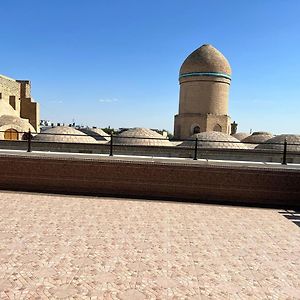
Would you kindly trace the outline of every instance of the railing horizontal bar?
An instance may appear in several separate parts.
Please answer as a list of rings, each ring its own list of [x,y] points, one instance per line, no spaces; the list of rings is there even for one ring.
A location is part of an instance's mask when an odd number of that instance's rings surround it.
[[[191,142],[194,146],[195,139],[190,139],[174,140],[165,138],[155,137],[150,137],[130,136],[110,135],[106,136],[102,136],[98,134],[88,134],[90,135],[59,133],[49,133],[43,132],[39,133],[31,132],[33,136],[32,142],[39,140],[34,138],[37,136],[47,135],[50,136],[83,137],[101,137],[109,143],[109,140],[112,136],[114,139],[114,144],[118,144],[122,140],[126,139],[139,140],[155,140],[160,141],[181,142]],[[221,140],[210,140],[198,139],[198,143],[221,143],[238,144],[261,145],[284,145],[284,142],[249,142]],[[300,146],[300,143],[291,142],[287,142],[287,146]],[[27,134],[28,132],[22,131],[17,133]],[[3,133],[7,131],[1,130],[0,133]]]

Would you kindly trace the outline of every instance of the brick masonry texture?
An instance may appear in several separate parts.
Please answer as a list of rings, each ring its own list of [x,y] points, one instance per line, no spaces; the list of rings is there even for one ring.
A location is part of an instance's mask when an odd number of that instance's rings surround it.
[[[4,300],[13,299],[111,299],[135,300],[152,299],[195,299],[200,300],[249,299],[253,300],[270,299],[275,300],[300,299],[300,249],[300,234],[299,227],[279,214],[277,210],[168,202],[70,196],[7,192],[0,192],[0,298]]]
[[[31,97],[31,86],[30,81],[16,80],[0,75],[0,91],[1,97],[0,101],[3,109],[7,106],[14,109],[9,115],[13,115],[13,116],[28,120],[31,125],[33,126],[34,130],[35,131],[39,132],[39,106]],[[20,132],[20,128],[14,128],[13,123],[8,123],[9,127],[7,128],[2,128],[2,130],[6,130],[10,127]],[[24,126],[24,127],[21,131],[28,131],[28,126]],[[2,114],[7,114],[8,110],[6,107],[5,111],[0,112]],[[12,97],[14,99],[9,99]]]
[[[180,70],[180,74],[190,74],[189,76],[180,77],[179,113],[175,116],[174,123],[174,135],[176,139],[185,139],[190,137],[194,132],[194,127],[200,127],[200,132],[211,131],[219,131],[230,134],[231,128],[231,120],[228,114],[228,99],[229,95],[230,79],[216,75],[221,73],[231,75],[231,69],[228,61],[217,49],[210,45],[203,45],[190,54],[183,63]],[[214,73],[214,76],[193,76],[192,74],[201,72]]]
[[[194,164],[133,161],[102,159],[58,158],[50,157],[10,156],[0,155],[0,162],[1,166],[0,173],[0,188],[4,189],[81,194],[96,195],[107,195],[154,198],[164,198],[180,200],[209,201],[219,201],[241,203],[252,203],[270,205],[299,206],[300,192],[300,170],[284,169],[274,169],[247,167],[213,166]]]
[[[0,90],[2,94],[2,99],[8,102],[9,100],[9,96],[13,95],[17,96],[17,99],[21,98],[20,97],[20,84],[14,80],[5,78],[5,77],[0,76]]]

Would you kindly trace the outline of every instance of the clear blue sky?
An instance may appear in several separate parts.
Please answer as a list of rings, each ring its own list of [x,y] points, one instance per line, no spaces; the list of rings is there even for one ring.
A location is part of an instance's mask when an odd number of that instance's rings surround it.
[[[300,133],[300,20],[300,0],[216,0],[212,1],[192,0],[125,0],[109,1],[97,0],[10,0],[1,2],[0,49],[0,73],[18,79],[30,79],[32,83],[32,94],[41,106],[41,118],[71,123],[74,118],[76,123],[106,127],[140,127],[163,128],[173,131],[173,119],[178,110],[178,73],[181,64],[188,54],[204,43],[210,43],[223,52],[230,62],[233,71],[229,107],[230,116],[239,124],[239,131],[264,130],[276,133]]]

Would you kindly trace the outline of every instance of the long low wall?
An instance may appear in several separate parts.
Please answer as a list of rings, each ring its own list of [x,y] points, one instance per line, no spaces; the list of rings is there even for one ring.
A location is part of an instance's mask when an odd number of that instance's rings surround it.
[[[251,167],[209,166],[201,163],[186,163],[134,161],[125,161],[107,158],[97,159],[41,157],[26,155],[2,155],[0,157],[0,189],[14,190],[92,195],[104,195],[128,197],[171,199],[182,201],[203,201],[268,205],[278,205],[283,207],[294,206],[300,206],[300,170],[283,168],[271,169]]]
[[[242,149],[208,149],[198,148],[198,158],[225,160],[238,160],[264,162],[281,162],[283,157],[282,151],[270,150]],[[116,155],[143,155],[157,157],[170,157],[193,158],[194,154],[194,148],[189,148],[158,146],[146,146],[114,145],[113,148],[113,153]],[[33,141],[31,147],[33,151],[85,153],[102,154],[108,154],[110,150],[109,144],[105,144],[63,143],[39,142]],[[27,150],[27,141],[0,141],[0,149]],[[287,156],[287,163],[300,163],[300,152],[294,152],[288,151]]]

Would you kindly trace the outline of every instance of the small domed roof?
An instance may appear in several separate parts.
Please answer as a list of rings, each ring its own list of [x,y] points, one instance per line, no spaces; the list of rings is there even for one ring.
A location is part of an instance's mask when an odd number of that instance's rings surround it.
[[[248,133],[242,132],[240,132],[230,135],[241,141],[246,138],[250,136],[250,134]]]
[[[231,69],[230,65],[228,61],[223,54],[211,45],[205,44],[200,47],[193,52],[186,58],[181,67],[180,71],[180,75],[188,73],[199,72],[210,72],[223,73],[231,76]]]
[[[257,146],[255,145],[261,143],[265,142],[273,137],[273,135],[271,133],[267,132],[253,132],[252,135],[249,136],[242,140],[243,143],[249,143],[249,147],[253,147]],[[252,146],[251,145],[252,143]]]
[[[93,138],[78,130],[72,127],[62,126],[58,126],[46,130],[34,137],[34,140],[44,142],[54,142],[73,143],[97,143],[97,141]]]
[[[284,141],[286,140],[288,145],[287,146],[287,151],[300,151],[300,135],[288,134],[282,134],[269,139],[265,144],[261,144],[256,147],[256,149],[276,150],[278,150],[282,151],[283,149]]]
[[[23,119],[17,116],[9,115],[1,115],[0,118],[0,127],[5,127],[5,129],[6,129],[10,128],[15,129],[20,132],[20,131],[27,132],[30,128],[31,132],[35,132],[35,130],[33,126],[31,125],[27,119]]]
[[[198,138],[198,146],[204,148],[217,148],[238,149],[248,149],[248,147],[240,142],[239,140],[230,135],[224,133],[212,131],[210,132],[204,132],[195,134],[191,136],[190,140],[182,142],[182,143],[177,146],[184,147],[194,147],[195,145],[195,139]]]
[[[88,127],[84,128],[80,128],[79,130],[84,133],[94,138],[99,141],[109,141],[110,139],[110,135],[105,132],[100,128],[91,128]]]
[[[153,130],[145,128],[134,128],[127,130],[119,134],[118,137],[114,138],[114,143],[119,144],[135,145],[154,146],[173,146],[173,144],[165,137]]]

